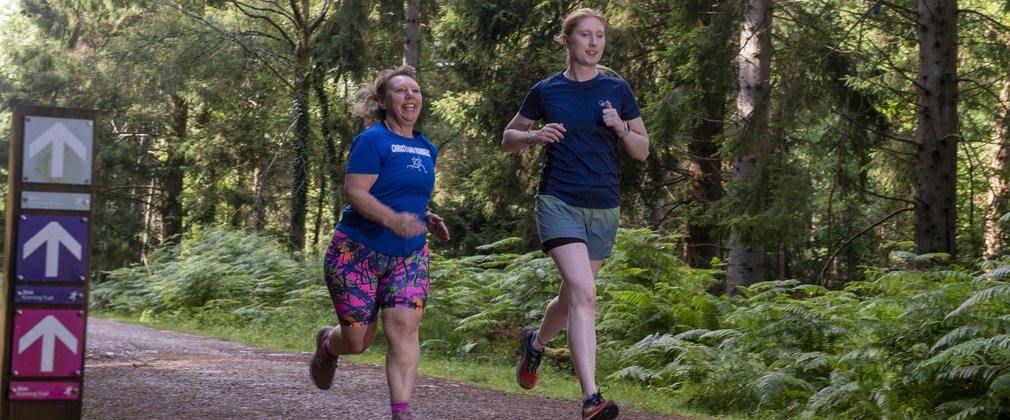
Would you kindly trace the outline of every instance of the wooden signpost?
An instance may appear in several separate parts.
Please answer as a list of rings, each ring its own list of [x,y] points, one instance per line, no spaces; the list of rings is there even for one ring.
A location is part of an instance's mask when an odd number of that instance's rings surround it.
[[[0,378],[0,419],[64,419],[81,417],[81,392],[83,385],[88,291],[89,287],[94,187],[94,167],[96,143],[96,113],[88,110],[18,105],[13,114],[7,198],[3,282],[0,292],[0,326],[4,338],[0,346],[3,368]]]

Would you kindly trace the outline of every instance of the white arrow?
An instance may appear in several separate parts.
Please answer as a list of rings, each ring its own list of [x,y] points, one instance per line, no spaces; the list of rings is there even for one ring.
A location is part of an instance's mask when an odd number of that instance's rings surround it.
[[[52,144],[52,158],[50,164],[50,175],[54,178],[63,178],[64,152],[65,147],[69,147],[73,152],[83,160],[87,162],[87,148],[64,124],[59,122],[54,124],[41,135],[34,140],[29,145],[29,157],[33,157],[47,146]]]
[[[22,353],[41,337],[42,341],[41,362],[40,369],[43,372],[52,372],[55,355],[55,339],[58,338],[75,354],[77,353],[77,339],[54,315],[48,315],[18,340],[18,354]]]
[[[79,260],[82,260],[81,253],[82,249],[81,244],[56,221],[52,221],[43,228],[34,236],[24,243],[23,254],[22,259],[26,259],[36,250],[44,244],[46,245],[46,258],[45,277],[56,277],[58,274],[59,244],[63,244],[71,254]]]

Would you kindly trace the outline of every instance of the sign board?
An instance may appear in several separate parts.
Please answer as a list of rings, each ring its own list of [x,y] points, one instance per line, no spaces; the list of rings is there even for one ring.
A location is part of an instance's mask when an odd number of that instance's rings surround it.
[[[24,116],[23,176],[23,182],[91,185],[93,136],[93,120],[48,117],[40,116]]]
[[[83,287],[59,287],[45,286],[23,285],[16,285],[14,299],[15,303],[26,303],[60,305],[79,305],[84,302],[85,294]]]
[[[37,377],[54,376],[59,377],[78,376],[82,373],[83,336],[85,319],[82,311],[75,310],[20,309],[15,311],[12,347],[11,373],[17,377]]]
[[[23,191],[21,195],[21,209],[69,210],[86,211],[90,210],[91,200],[91,195],[82,193],[44,192],[42,191]]]
[[[79,398],[80,392],[80,383],[76,382],[40,382],[12,381],[9,386],[8,398],[12,400],[75,400]]]
[[[15,278],[19,280],[56,281],[84,281],[87,263],[83,247],[87,244],[88,221],[87,217],[70,216],[21,215],[18,219],[18,232],[16,244],[17,259]]]

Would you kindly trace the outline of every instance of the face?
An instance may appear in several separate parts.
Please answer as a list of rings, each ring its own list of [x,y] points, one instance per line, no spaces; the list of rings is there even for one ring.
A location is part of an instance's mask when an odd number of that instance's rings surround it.
[[[606,41],[605,36],[605,28],[603,22],[596,18],[592,17],[588,17],[581,20],[566,37],[566,43],[572,63],[592,67],[598,64],[603,53]]]
[[[422,108],[423,101],[421,91],[419,86],[415,80],[408,76],[399,75],[389,79],[386,83],[386,90],[383,102],[381,106],[385,110],[387,119],[391,119],[397,123],[412,126],[419,116]]]

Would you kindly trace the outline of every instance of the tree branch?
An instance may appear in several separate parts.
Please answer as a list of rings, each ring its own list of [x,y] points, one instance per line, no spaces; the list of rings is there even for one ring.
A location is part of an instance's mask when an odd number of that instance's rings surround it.
[[[286,12],[279,4],[271,1],[267,1],[267,3],[272,4],[276,8],[267,8],[257,7],[243,3],[242,3],[237,0],[232,0],[233,3],[239,4],[243,7],[245,7],[256,11],[274,13],[280,15],[284,17],[293,23],[295,18],[291,14]]]
[[[831,255],[820,271],[817,282],[820,285],[824,286],[824,277],[825,273],[839,253],[844,249],[852,242],[859,237],[887,221],[891,218],[908,211],[914,210],[914,207],[906,207],[893,212],[877,222],[852,236],[842,243]]]
[[[235,35],[219,28],[214,24],[208,21],[202,17],[189,12],[180,7],[176,9],[186,16],[203,24],[212,29],[226,39],[235,44],[251,55],[263,64],[263,65],[289,88],[294,90],[294,87],[290,80],[274,68],[267,59],[243,42]]]
[[[301,14],[301,12],[298,7],[297,2],[299,0],[289,0],[289,5],[293,12],[293,20],[296,26],[301,26],[306,20]]]
[[[323,21],[324,21],[331,3],[330,0],[325,0],[323,7],[319,14],[309,27],[308,31],[311,33],[320,26]]]
[[[270,26],[274,27],[285,40],[291,48],[294,48],[295,42],[291,39],[283,28],[269,17],[268,16],[256,14],[245,10],[245,7],[252,7],[235,0],[231,0],[231,3],[242,13],[249,17],[260,20],[266,21]],[[282,12],[281,15],[287,17]],[[293,23],[297,24],[297,21]]]
[[[961,13],[972,14],[981,17],[982,19],[999,28],[1004,32],[1010,33],[1010,27],[998,21],[992,17],[983,13],[977,11],[973,9],[959,9],[957,13]]]
[[[888,1],[878,0],[881,4],[894,9],[898,11],[903,17],[914,23],[917,22],[917,18],[918,14],[916,10],[913,10],[893,2]]]
[[[832,107],[831,111],[862,129],[868,130],[878,135],[900,142],[917,146],[919,144],[916,140],[909,138],[895,135],[877,130],[875,128],[864,125],[841,112]]]

